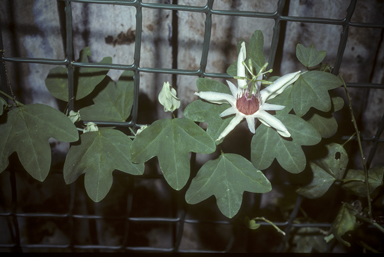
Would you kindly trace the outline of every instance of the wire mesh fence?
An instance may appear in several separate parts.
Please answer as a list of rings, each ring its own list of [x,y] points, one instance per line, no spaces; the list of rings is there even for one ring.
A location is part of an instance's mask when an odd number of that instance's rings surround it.
[[[357,0],[350,0],[344,19],[298,17],[288,16],[287,9],[290,1],[279,0],[274,13],[269,13],[233,10],[217,10],[213,8],[214,0],[208,0],[205,6],[192,6],[180,5],[177,0],[167,3],[146,3],[140,0],[61,0],[64,8],[60,11],[65,15],[65,59],[58,59],[28,58],[7,56],[7,50],[3,46],[2,32],[0,35],[0,48],[3,54],[0,72],[1,80],[1,90],[8,91],[5,63],[34,63],[54,65],[65,65],[68,69],[69,100],[74,97],[74,68],[79,67],[94,67],[121,70],[132,70],[134,74],[134,101],[130,120],[126,122],[95,122],[99,125],[103,125],[123,127],[137,127],[139,108],[140,73],[148,73],[171,74],[174,81],[178,75],[218,78],[231,78],[225,73],[206,73],[208,55],[210,50],[212,27],[212,15],[235,16],[257,18],[274,20],[273,34],[271,43],[268,64],[271,69],[276,62],[276,56],[282,40],[282,24],[289,22],[294,22],[326,24],[342,27],[341,34],[334,38],[339,42],[336,59],[333,69],[333,74],[337,75],[342,64],[343,56],[348,40],[348,32],[351,27],[384,29],[384,23],[368,23],[352,22],[351,18],[356,8]],[[155,215],[150,217],[136,216],[133,201],[136,196],[132,190],[128,190],[124,196],[125,201],[124,210],[120,215],[79,214],[76,203],[79,199],[80,183],[74,183],[66,187],[66,200],[61,212],[53,213],[44,209],[34,209],[30,212],[21,211],[20,206],[25,204],[17,193],[17,187],[21,185],[15,172],[17,168],[13,167],[1,175],[7,176],[9,187],[3,189],[2,196],[7,195],[11,198],[10,208],[0,208],[0,226],[4,237],[0,242],[0,249],[7,251],[43,251],[47,250],[64,251],[144,251],[167,252],[228,252],[237,250],[234,246],[239,238],[246,242],[245,250],[253,244],[248,231],[244,234],[244,229],[239,229],[243,224],[237,220],[220,219],[214,220],[192,219],[188,218],[188,207],[183,198],[185,192],[171,192],[170,197],[171,215],[167,216]],[[130,6],[136,8],[136,35],[134,43],[133,63],[128,65],[118,64],[102,64],[78,62],[74,60],[72,11],[71,6],[73,2]],[[172,23],[173,31],[177,31],[177,12],[183,11],[205,13],[205,26],[200,65],[197,70],[178,69],[177,64],[177,41],[173,41],[174,61],[171,68],[147,68],[139,66],[141,60],[143,12],[144,8],[171,10],[176,21]],[[190,225],[215,226],[224,226],[232,230],[217,250],[180,248],[185,227]],[[26,220],[38,220],[41,219],[60,220],[64,227],[68,237],[66,242],[57,243],[53,242],[41,243],[26,242],[23,237],[22,227]],[[144,228],[154,224],[161,224],[168,228],[170,241],[163,247],[155,247],[132,244],[135,229]],[[278,243],[277,252],[282,251],[288,242],[292,228],[312,227],[328,229],[332,223],[294,223],[304,198],[298,195],[293,209],[285,222],[273,222],[287,233]],[[104,243],[99,234],[103,230],[98,227],[102,220],[114,221],[121,234],[121,239],[111,245]],[[384,115],[375,134],[376,135],[362,139],[373,143],[367,159],[367,164],[370,165],[378,147],[383,141],[380,137],[384,128]],[[87,243],[81,243],[77,235],[79,227],[87,227],[94,235],[94,239]],[[347,87],[384,89],[384,84],[366,83],[347,83]],[[130,177],[128,187],[132,188],[139,179],[154,180],[163,180],[161,175],[145,175],[140,178]],[[196,155],[191,155],[192,173],[197,171],[194,165]],[[62,174],[62,170],[50,170],[58,177]],[[69,111],[74,109],[74,101],[69,101]],[[261,222],[261,226],[270,227],[269,223]],[[344,135],[344,139],[348,139],[349,135]],[[177,33],[172,36],[177,37]]]

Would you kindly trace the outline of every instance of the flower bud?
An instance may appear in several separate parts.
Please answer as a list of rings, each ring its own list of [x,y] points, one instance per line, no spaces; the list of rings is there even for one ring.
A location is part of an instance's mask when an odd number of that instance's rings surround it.
[[[78,121],[80,121],[81,117],[80,119],[80,111],[76,112],[75,113],[72,109],[69,114],[68,118],[74,123]]]
[[[169,82],[164,82],[163,87],[158,97],[159,102],[164,106],[164,111],[167,112],[169,111],[172,112],[180,107],[180,101],[176,96],[177,94],[175,89],[170,86]]]
[[[92,122],[88,122],[86,125],[86,127],[83,131],[83,133],[98,131],[98,127],[97,124],[96,124]]]

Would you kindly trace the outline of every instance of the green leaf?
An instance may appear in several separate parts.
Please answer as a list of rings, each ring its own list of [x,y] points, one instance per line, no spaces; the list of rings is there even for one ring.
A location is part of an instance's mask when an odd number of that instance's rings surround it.
[[[291,139],[282,138],[273,128],[261,124],[257,129],[255,134],[252,139],[251,146],[251,160],[255,167],[262,170],[268,168],[272,163],[275,158],[283,168],[289,172],[294,173],[299,173],[304,170],[306,163],[306,159],[303,151],[301,147],[303,145],[314,145],[320,142],[321,136],[314,127],[295,115],[289,114],[287,115],[276,115],[276,118],[280,120],[286,127],[291,134]]]
[[[312,162],[310,162],[310,167],[313,173],[313,178],[311,182],[307,185],[296,190],[297,193],[310,199],[313,199],[318,198],[324,195],[335,181],[335,177],[328,173],[316,164]]]
[[[316,71],[311,71],[302,74],[295,83],[293,87],[292,94],[292,98],[293,108],[296,114],[301,117],[312,107],[324,112],[330,111],[332,106],[331,101],[328,90],[334,89],[340,86],[342,83],[340,79],[334,75],[326,72]]]
[[[298,230],[295,234],[292,241],[293,244],[296,244],[296,247],[293,248],[293,252],[298,253],[311,253],[314,248],[317,252],[326,252],[327,250],[327,246],[326,242],[323,237],[320,233],[320,229],[319,228],[309,227],[303,227]]]
[[[94,89],[105,77],[109,70],[104,68],[91,68],[83,67],[81,68],[75,68],[75,91],[75,99],[79,100],[90,94]],[[60,100],[68,102],[68,85],[67,68],[60,67],[56,67],[51,69],[45,81],[46,86],[50,93],[56,98]],[[85,47],[80,53],[80,57],[79,61],[85,63],[89,63],[89,56],[91,56],[90,52],[89,47]],[[110,57],[105,57],[99,64],[112,64],[112,58]]]
[[[333,136],[337,131],[338,127],[338,125],[336,120],[331,113],[326,113],[315,110],[316,109],[312,109],[306,114],[309,116],[306,116],[306,121],[311,124],[314,128],[316,128],[323,138],[329,138]]]
[[[133,78],[133,71],[125,71],[121,76],[118,82],[116,83],[110,79],[106,87],[101,91],[98,94],[93,100],[95,104],[84,108],[80,109],[80,112],[82,120],[105,121],[126,121],[129,116],[131,112],[131,108],[133,104],[134,87]]]
[[[222,112],[231,106],[228,104],[214,104],[200,100],[198,100],[191,103],[185,108],[184,112],[184,116],[187,118],[197,122],[204,122],[208,123],[207,134],[214,140],[216,140],[224,129],[225,129],[233,117],[223,118],[219,116]],[[229,87],[219,82],[209,79],[199,78],[196,83],[199,91],[207,91],[224,93],[231,94]],[[214,143],[220,144],[223,140],[218,141]]]
[[[343,204],[336,217],[332,225],[330,232],[330,234],[333,234],[335,238],[347,246],[350,247],[350,243],[346,241],[341,238],[346,232],[354,230],[354,229],[356,225],[356,219],[355,214],[357,214],[356,210],[353,207],[353,206],[347,203],[343,203]]]
[[[366,189],[365,178],[364,170],[357,170],[349,169],[343,183],[342,188],[350,191],[356,195],[360,197],[367,197],[367,193]],[[371,194],[375,189],[383,184],[384,166],[379,166],[368,170],[368,179],[369,193]]]
[[[293,89],[292,85],[289,85],[282,93],[278,95],[274,98],[268,101],[268,103],[274,104],[281,105],[285,106],[285,108],[279,111],[276,111],[276,114],[288,114],[292,109],[292,101],[291,99],[292,87]]]
[[[8,114],[1,117],[0,128],[0,134],[2,138],[0,142],[0,153],[1,155],[0,172],[4,171],[8,164],[8,156],[12,153],[16,151],[21,163],[27,172],[34,178],[40,181],[44,181],[49,172],[51,163],[51,150],[48,140],[52,137],[60,141],[69,142],[73,142],[78,140],[78,133],[76,128],[69,118],[59,111],[49,106],[40,104],[32,104],[18,107],[8,112]]]
[[[237,76],[237,61],[233,63],[227,68],[226,72],[229,74],[229,75],[234,77]]]
[[[341,110],[344,106],[344,102],[343,98],[335,96],[336,97],[331,97],[333,107],[333,111],[336,112]]]
[[[69,151],[64,164],[64,179],[67,184],[73,183],[81,175],[85,173],[85,177],[84,182],[87,193],[93,201],[98,202],[102,200],[107,194],[112,186],[113,178],[112,173],[115,169],[133,175],[141,175],[144,171],[144,163],[132,164],[130,157],[130,147],[132,143],[131,139],[123,133],[117,130],[109,129],[104,129],[98,131],[85,133],[81,135],[81,144],[72,146]]]
[[[222,154],[218,159],[209,161],[204,164],[198,172],[196,176],[192,181],[191,184],[186,193],[185,199],[190,204],[195,204],[203,201],[213,195],[216,196],[217,204],[222,214],[229,218],[231,218],[237,214],[241,206],[243,192],[246,191],[256,193],[264,193],[269,192],[272,188],[270,183],[261,171],[255,169],[249,161],[240,155],[232,154]]]
[[[313,67],[321,63],[322,62],[326,55],[326,51],[322,50],[323,51],[316,51],[315,47],[316,46],[312,44],[307,48],[300,44],[297,44],[296,49],[296,55],[299,61],[306,67]]]
[[[325,156],[314,160],[312,161],[315,163],[324,170],[335,177],[335,179],[340,180],[343,178],[349,159],[348,160],[348,155],[346,151],[341,144],[332,143],[327,145],[326,144],[327,153]]]
[[[230,91],[229,87],[224,84],[214,80],[205,78],[198,78],[196,82],[196,84],[199,92],[200,91],[209,91],[213,92],[226,93],[232,95],[231,91]]]
[[[46,86],[49,92],[56,98],[60,100],[68,102],[68,81],[67,68],[61,67],[56,67],[52,69],[51,69],[45,81]]]
[[[335,180],[339,180],[343,178],[348,162],[348,155],[343,146],[335,143],[330,143],[332,144],[326,145],[326,154],[321,157],[310,162],[310,166],[313,173],[313,180],[307,185],[298,189],[296,192],[299,194],[311,199],[317,198],[323,196],[328,190],[331,186]],[[321,154],[321,151],[318,152]]]
[[[237,76],[237,60],[235,61],[228,67],[226,72],[231,76]],[[240,39],[237,44],[237,54],[239,54],[239,50],[240,52],[242,42],[245,42],[247,48],[248,43],[247,45],[247,43],[244,39]]]
[[[252,35],[250,39],[249,43],[247,47],[247,56],[254,61],[254,63],[258,65],[255,67],[257,71],[259,71],[261,67],[265,64],[266,60],[264,53],[264,39],[263,34],[260,30],[256,30]]]
[[[262,33],[260,30],[256,30],[251,37],[249,42],[248,44],[246,43],[246,47],[247,57],[245,61],[247,65],[250,58],[252,60],[252,64],[256,71],[256,74],[260,71],[261,67],[265,64],[264,45],[264,38]],[[228,67],[226,72],[231,76],[237,76],[237,60],[234,62]],[[242,42],[245,42],[242,38],[237,44],[237,52],[238,54],[241,47]]]
[[[8,103],[1,97],[0,98],[0,115],[2,115],[4,111],[5,108],[8,107]]]
[[[198,122],[204,122],[208,123],[207,134],[214,140],[216,140],[224,129],[226,128],[232,119],[233,118],[222,118],[219,116],[222,112],[231,106],[228,104],[223,104],[221,105],[208,103],[201,100],[198,100],[191,103],[185,108],[184,112],[184,116],[189,119]],[[215,142],[217,145],[224,140],[219,141]]]
[[[187,182],[190,175],[190,169],[189,152],[193,152],[207,154],[212,153],[216,148],[215,143],[211,137],[202,129],[191,120],[183,118],[177,119],[164,119],[158,120],[149,126],[138,135],[136,137],[131,147],[132,162],[142,163],[156,156],[158,157],[159,165],[168,184],[174,189],[179,190],[184,187]]]

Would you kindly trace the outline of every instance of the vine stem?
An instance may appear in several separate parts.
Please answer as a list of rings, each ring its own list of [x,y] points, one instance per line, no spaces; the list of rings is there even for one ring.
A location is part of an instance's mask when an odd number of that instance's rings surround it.
[[[263,217],[256,217],[251,220],[256,220],[254,221],[259,220],[264,221],[272,225],[277,231],[285,236],[285,232],[283,231],[279,228],[272,222]]]
[[[373,222],[370,220],[360,215],[356,214],[355,216],[360,219],[374,226],[380,230],[380,231],[384,233],[384,228],[382,226],[375,222]]]
[[[0,90],[0,93],[10,99],[16,103],[16,105],[18,105],[19,107],[19,105],[23,106],[25,104],[23,104],[15,99],[16,98],[12,97],[4,92]]]
[[[339,73],[339,76],[342,81],[349,103],[349,107],[352,119],[352,122],[354,126],[356,132],[356,136],[358,141],[359,148],[362,160],[365,177],[365,182],[367,194],[368,206],[368,215],[370,219],[371,221],[372,219],[372,214],[371,199],[369,190],[368,171],[366,165],[365,159],[362,147],[360,133],[358,129],[356,120],[353,111],[352,105],[352,101],[350,96],[346,85],[344,80],[343,79]]]

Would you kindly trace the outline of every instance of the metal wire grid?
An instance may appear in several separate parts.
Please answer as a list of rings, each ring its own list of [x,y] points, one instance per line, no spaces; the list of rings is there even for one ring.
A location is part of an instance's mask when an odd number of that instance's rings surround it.
[[[251,12],[247,11],[213,10],[213,0],[208,0],[204,7],[178,5],[176,0],[171,4],[144,3],[140,0],[57,0],[65,3],[66,32],[65,30],[66,43],[65,50],[66,56],[65,60],[53,59],[4,57],[4,52],[2,35],[0,32],[0,48],[2,52],[2,60],[0,67],[1,90],[8,92],[5,62],[34,63],[57,65],[65,65],[68,69],[69,100],[74,96],[74,67],[92,67],[125,70],[132,70],[134,74],[134,101],[130,122],[95,122],[100,125],[137,127],[138,105],[138,98],[141,72],[154,73],[163,73],[175,75],[192,75],[201,77],[230,78],[226,73],[205,73],[211,34],[212,14],[221,15],[249,17],[271,19],[275,20],[269,58],[269,68],[273,67],[280,38],[281,23],[289,21],[295,22],[329,24],[342,26],[338,50],[333,72],[336,76],[339,71],[347,41],[349,27],[374,28],[384,28],[384,24],[351,22],[351,18],[354,12],[357,0],[351,0],[345,18],[340,20],[334,19],[299,17],[294,17],[283,15],[283,11],[289,1],[279,0],[277,10],[273,13]],[[173,252],[202,252],[195,250],[183,250],[179,249],[182,237],[184,223],[197,224],[204,223],[233,225],[231,221],[204,220],[186,220],[186,209],[185,204],[180,204],[180,200],[183,196],[179,196],[177,207],[177,218],[168,218],[156,217],[152,218],[136,217],[130,217],[131,205],[129,205],[125,216],[119,217],[107,217],[113,219],[125,221],[123,244],[118,246],[98,245],[74,245],[72,232],[69,244],[62,245],[44,244],[20,244],[20,230],[18,218],[36,217],[43,218],[60,218],[69,220],[70,231],[74,231],[74,219],[81,219],[92,220],[106,219],[106,217],[95,215],[79,215],[73,214],[74,207],[75,183],[70,185],[70,198],[69,211],[63,214],[41,213],[17,213],[17,201],[16,178],[14,172],[8,172],[11,186],[12,211],[0,213],[0,217],[8,218],[9,229],[12,237],[12,244],[0,244],[0,248],[5,248],[15,251],[22,251],[22,249],[38,249],[101,250],[140,251]],[[72,15],[71,6],[71,2],[123,5],[136,7],[136,33],[134,57],[134,62],[130,65],[84,63],[73,61],[72,30]],[[204,40],[200,66],[199,70],[191,70],[156,68],[146,68],[140,67],[140,57],[142,26],[142,8],[151,8],[178,11],[201,12],[206,14]],[[173,247],[169,248],[137,247],[127,246],[127,241],[129,230],[129,224],[136,222],[156,222],[174,224]],[[283,239],[277,251],[282,251],[287,241],[292,227],[331,227],[331,223],[292,224],[297,215],[303,198],[298,196],[293,210],[287,222],[274,222],[278,227],[285,227],[286,235]],[[379,143],[384,141],[379,138],[384,128],[384,114],[375,136],[371,138],[363,138],[363,140],[374,142],[367,160],[368,168],[374,156]],[[372,88],[384,89],[384,84],[362,83],[347,83],[347,87]],[[226,247],[222,252],[227,252],[231,250],[236,235],[232,235]],[[74,110],[74,101],[69,102],[69,110]],[[193,166],[196,158],[192,154],[191,165]],[[265,222],[259,222],[263,226],[271,226]],[[129,194],[128,199],[133,198]]]

